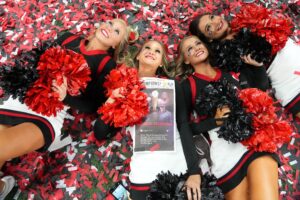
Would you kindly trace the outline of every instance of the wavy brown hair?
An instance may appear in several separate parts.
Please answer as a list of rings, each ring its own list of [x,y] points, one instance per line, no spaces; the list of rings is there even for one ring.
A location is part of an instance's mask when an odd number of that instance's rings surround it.
[[[193,35],[189,35],[191,36],[184,37],[181,41],[178,47],[178,55],[175,62],[175,66],[174,73],[175,77],[179,77],[180,79],[184,79],[186,78],[194,72],[194,71],[193,67],[189,64],[187,64],[183,61],[185,61],[184,57],[183,46],[184,41],[185,41],[190,38],[195,37],[197,37]]]
[[[175,74],[175,77],[177,77],[181,79],[184,79],[191,75],[194,71],[194,69],[192,65],[191,64],[187,64],[183,61],[185,61],[184,57],[183,46],[184,41],[185,41],[190,38],[194,37],[197,38],[204,44],[208,51],[208,60],[211,64],[211,59],[213,59],[213,54],[210,49],[208,44],[204,42],[196,36],[194,35],[189,35],[191,36],[184,37],[181,41],[178,48],[178,55],[175,62],[175,68],[173,73]]]

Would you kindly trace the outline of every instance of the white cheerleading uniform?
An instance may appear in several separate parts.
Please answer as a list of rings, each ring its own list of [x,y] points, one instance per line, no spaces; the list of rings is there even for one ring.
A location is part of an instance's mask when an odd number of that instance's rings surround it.
[[[58,149],[71,143],[72,141],[71,136],[62,137],[61,130],[63,126],[64,119],[67,115],[67,111],[68,107],[64,105],[64,109],[57,113],[57,115],[48,117],[31,110],[26,104],[21,103],[18,99],[14,99],[10,97],[2,103],[4,104],[0,104],[0,124],[12,125],[16,125],[22,123],[29,122],[33,123],[39,127],[43,134],[45,141],[45,146],[39,151],[53,151]]]
[[[199,115],[199,121],[191,124],[195,135],[200,134],[207,133],[211,142],[210,155],[212,163],[211,170],[218,180],[217,179],[217,184],[225,195],[227,193],[239,185],[243,179],[247,176],[248,167],[252,161],[259,157],[267,155],[273,157],[277,162],[279,157],[275,154],[267,152],[256,152],[249,150],[241,142],[234,143],[218,137],[218,131],[220,128],[217,124],[215,118]],[[181,83],[184,91],[187,104],[187,110],[190,111],[195,110],[195,100],[203,91],[206,86],[212,82],[226,80],[239,88],[240,86],[239,82],[229,73],[217,70],[216,76],[212,78],[201,74],[195,73]],[[254,68],[255,76],[260,76],[262,80],[267,80],[267,76],[263,67],[261,68]],[[247,81],[245,85],[251,86],[255,84],[250,81],[254,80],[248,77],[252,74],[248,73],[242,74],[242,71],[239,79],[243,78],[243,81]],[[264,88],[264,82],[266,81],[261,81],[259,87],[260,88]]]
[[[280,101],[283,106],[285,106],[295,98],[300,92],[300,45],[296,44],[292,39],[288,39],[284,48],[279,51],[276,56],[274,60],[267,70],[267,73],[270,78],[272,86],[275,90],[275,97]]]
[[[248,151],[246,147],[240,143],[234,143],[227,141],[222,138],[219,138],[217,132],[220,128],[215,128],[215,129],[208,131],[210,140],[211,140],[211,145],[210,149],[211,153],[212,167],[211,169],[213,174],[219,179],[220,178],[230,171],[230,169],[234,168],[234,167],[246,152]]]
[[[184,155],[180,137],[180,136],[176,127],[176,140],[175,147],[176,147],[174,152],[168,152],[158,151],[138,153],[133,153],[130,164],[131,171],[129,177],[129,178],[132,183],[139,184],[150,183],[156,179],[157,174],[164,172],[170,171],[170,172],[178,175],[181,173],[186,173],[187,169],[187,165],[185,161],[186,160]],[[133,138],[135,137],[132,130],[130,132]]]

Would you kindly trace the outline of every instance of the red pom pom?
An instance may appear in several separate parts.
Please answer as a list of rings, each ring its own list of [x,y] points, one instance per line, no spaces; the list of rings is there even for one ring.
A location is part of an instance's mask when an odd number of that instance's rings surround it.
[[[240,90],[239,97],[243,102],[243,104],[246,109],[246,111],[254,114],[252,127],[254,128],[254,134],[248,139],[241,142],[250,149],[257,151],[277,152],[277,145],[283,143],[288,142],[293,131],[291,126],[288,122],[281,119],[275,113],[276,109],[274,105],[273,99],[266,93],[258,89],[254,88]]]
[[[130,68],[126,66],[122,65],[116,69],[112,70],[106,78],[107,79],[103,86],[107,88],[107,96],[111,96],[113,91],[119,88],[123,88],[121,94],[125,98],[118,97],[114,98],[114,103],[106,103],[98,109],[98,113],[102,115],[101,119],[106,123],[112,124],[116,127],[120,127],[129,126],[142,122],[143,117],[147,115],[149,111],[147,99],[147,95],[140,91],[145,87],[139,79],[137,70],[134,68]]]
[[[54,115],[55,117],[57,112],[63,109],[64,105],[61,101],[58,100],[59,96],[56,92],[52,91],[51,86],[45,84],[42,79],[38,79],[31,88],[27,91],[25,101],[29,108],[38,113],[48,116]]]
[[[66,77],[67,81],[67,92],[72,96],[81,94],[79,93],[86,88],[88,81],[90,81],[90,70],[83,56],[74,52],[70,50],[63,49],[59,47],[54,47],[45,51],[45,52],[40,58],[37,68],[40,77],[34,84],[26,93],[25,103],[33,110],[44,115],[49,116],[54,115],[55,117],[57,112],[63,109],[63,103],[58,100],[58,94],[52,90],[52,83],[55,79],[58,85],[60,85],[63,83],[63,77]]]
[[[283,14],[274,12],[271,10],[255,4],[248,4],[241,7],[240,11],[232,21],[231,26],[233,31],[237,31],[242,28],[247,27],[245,28],[250,28],[251,32],[253,32],[260,36],[265,38],[272,46],[272,54],[275,54],[284,47],[287,40],[290,35],[291,35],[293,26],[292,20]]]

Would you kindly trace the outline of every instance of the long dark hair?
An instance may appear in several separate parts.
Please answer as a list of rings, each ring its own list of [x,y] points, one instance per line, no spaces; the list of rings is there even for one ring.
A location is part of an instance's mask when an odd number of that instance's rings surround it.
[[[206,15],[206,13],[201,15],[199,15],[195,17],[194,17],[189,26],[189,32],[193,35],[197,36],[201,41],[207,44],[208,42],[209,44],[209,39],[200,31],[199,27],[199,23],[201,19],[204,15]]]

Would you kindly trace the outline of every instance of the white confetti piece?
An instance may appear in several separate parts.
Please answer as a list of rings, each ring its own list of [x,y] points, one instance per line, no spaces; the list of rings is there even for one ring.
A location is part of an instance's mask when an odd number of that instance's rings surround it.
[[[72,167],[70,167],[69,166],[68,171],[74,171],[78,170],[78,167],[76,166]]]
[[[107,149],[103,146],[102,145],[99,149],[98,147],[98,151],[102,153]]]
[[[288,153],[286,153],[282,156],[287,157],[291,156],[291,154],[289,151]]]
[[[84,147],[88,145],[85,143],[81,143],[77,146],[82,147]]]
[[[56,183],[56,188],[66,188],[66,185],[64,179],[60,179],[62,180],[57,180]]]
[[[295,138],[292,138],[290,144],[293,145],[295,141]]]
[[[66,190],[69,194],[70,196],[76,189],[76,187],[67,187]]]
[[[126,10],[124,6],[123,8],[121,8],[117,11],[122,12]]]
[[[294,165],[298,163],[297,160],[294,160],[290,162],[289,161],[290,165]]]
[[[92,170],[98,171],[97,166],[96,168],[93,164],[91,167]]]
[[[116,141],[111,142],[113,143],[113,145],[120,147],[121,145],[122,144]]]
[[[282,187],[282,181],[279,179],[278,181],[279,187]]]

